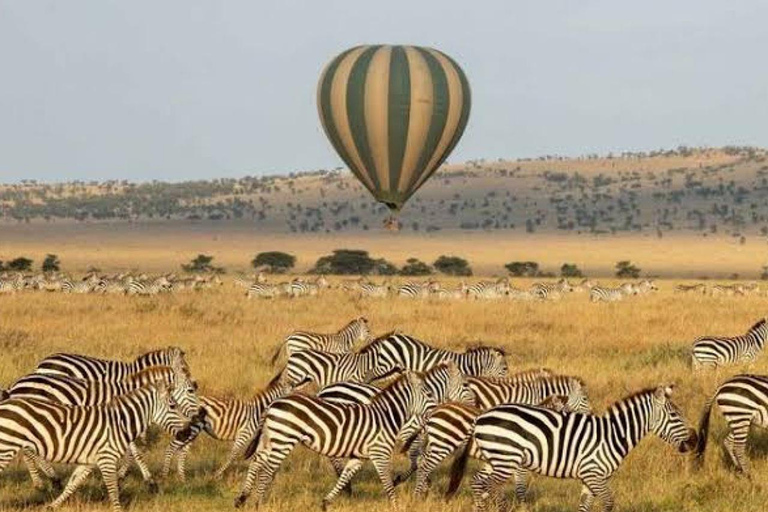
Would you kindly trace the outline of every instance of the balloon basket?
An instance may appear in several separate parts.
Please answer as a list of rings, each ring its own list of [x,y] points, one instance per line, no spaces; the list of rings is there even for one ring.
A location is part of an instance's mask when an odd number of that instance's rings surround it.
[[[401,224],[397,216],[391,216],[385,220],[383,224],[386,230],[392,232],[399,232],[401,228]]]

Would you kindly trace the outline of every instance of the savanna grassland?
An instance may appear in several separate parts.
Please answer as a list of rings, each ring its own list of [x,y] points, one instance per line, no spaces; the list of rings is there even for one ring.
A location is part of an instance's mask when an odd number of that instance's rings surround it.
[[[614,304],[589,304],[586,294],[572,294],[561,301],[544,303],[381,300],[359,301],[339,290],[330,290],[320,298],[249,300],[229,280],[219,289],[159,296],[154,298],[26,293],[0,297],[0,384],[6,385],[33,368],[37,360],[55,351],[72,351],[128,360],[141,352],[170,344],[183,347],[202,394],[247,397],[258,390],[279,370],[268,363],[284,335],[297,328],[332,332],[357,315],[367,315],[376,334],[398,329],[439,346],[460,349],[478,341],[505,348],[512,371],[543,366],[585,379],[595,411],[601,411],[612,402],[640,388],[671,382],[677,383],[676,400],[691,422],[697,423],[704,401],[729,373],[693,375],[689,367],[689,345],[698,334],[739,334],[767,313],[765,297],[717,298],[673,294],[674,281],[659,281],[660,292]],[[619,511],[761,511],[768,499],[762,476],[768,474],[768,438],[758,430],[749,445],[754,480],[737,477],[726,469],[718,443],[725,434],[722,418],[714,419],[712,442],[703,471],[692,472],[688,459],[655,438],[649,438],[629,456],[613,481]],[[162,482],[160,495],[148,495],[135,471],[128,476],[121,494],[132,510],[175,512],[230,510],[246,469],[242,463],[222,481],[211,481],[210,474],[224,459],[230,445],[202,437],[194,443],[188,466],[191,477],[186,485],[172,478]],[[299,448],[280,471],[264,509],[278,511],[319,510],[320,500],[333,484],[333,472],[327,460]],[[15,463],[0,476],[0,510],[23,510],[50,502],[52,493],[34,490],[22,465]],[[579,483],[535,477],[532,481],[530,510],[551,512],[576,509],[580,490]],[[340,511],[387,510],[388,504],[370,466],[356,478],[353,498],[340,497],[331,509]],[[445,506],[438,496],[446,483],[445,466],[435,477],[436,486],[427,502],[412,501],[409,484],[398,489],[403,507],[413,512],[440,510],[469,511],[472,503],[466,483],[458,499]],[[83,491],[76,493],[63,510],[109,510],[101,480],[92,476]],[[154,472],[159,471],[165,438],[159,438],[150,451],[149,463]],[[768,372],[768,360],[760,359],[750,371]],[[397,468],[405,467],[405,458],[398,455]]]

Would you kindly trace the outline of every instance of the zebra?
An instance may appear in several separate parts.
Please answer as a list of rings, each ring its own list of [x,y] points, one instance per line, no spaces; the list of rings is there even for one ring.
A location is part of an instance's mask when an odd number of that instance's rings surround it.
[[[768,334],[768,324],[765,319],[761,319],[748,330],[744,335],[732,337],[719,337],[707,336],[698,338],[693,344],[692,355],[692,366],[695,371],[704,368],[713,368],[742,363],[752,363],[763,350]]]
[[[473,478],[472,487],[476,511],[486,511],[488,500],[502,483],[514,475],[518,500],[525,501],[528,471],[554,477],[580,479],[583,485],[579,510],[590,510],[595,498],[599,497],[603,502],[603,511],[610,511],[615,503],[608,482],[628,453],[647,435],[652,432],[684,453],[694,448],[697,442],[696,431],[689,427],[677,406],[671,401],[674,386],[664,385],[634,393],[614,404],[602,415],[576,413],[565,414],[535,406],[505,404],[481,413],[475,420],[473,433],[461,457],[456,460],[452,469],[449,493],[454,493],[466,468],[467,458],[471,452],[477,453],[486,464]]]
[[[552,375],[529,381],[529,376],[537,373],[529,372],[516,379],[489,379],[467,378],[467,383],[476,398],[476,403],[471,406],[456,404],[439,405],[431,414],[427,422],[420,462],[416,465],[417,477],[415,492],[417,496],[422,496],[428,487],[430,474],[450,455],[466,443],[472,434],[474,421],[480,412],[502,404],[546,405],[549,398],[560,397],[563,402],[560,408],[572,412],[589,413],[591,408],[588,396],[582,382],[574,377]]]
[[[440,287],[436,281],[430,280],[422,283],[414,282],[405,283],[397,288],[396,292],[398,297],[414,299],[421,298],[427,298],[431,294],[437,291]]]
[[[61,292],[69,294],[86,294],[91,292],[95,288],[95,283],[88,280],[78,281],[64,280],[61,286]]]
[[[179,410],[173,395],[173,390],[162,382],[116,398],[108,404],[95,406],[73,406],[38,400],[12,399],[0,402],[0,472],[21,452],[30,458],[54,462],[77,464],[64,490],[49,506],[56,509],[85,482],[95,466],[99,468],[106,486],[113,511],[122,511],[119,499],[118,464],[129,451],[130,444],[153,423],[178,432],[177,436],[181,439],[188,435],[187,428],[189,421]]]
[[[294,332],[285,338],[271,359],[271,364],[274,365],[282,353],[289,357],[296,352],[309,349],[335,353],[350,353],[356,342],[369,342],[371,333],[367,318],[361,316],[351,321],[336,333],[329,334],[301,331]]]
[[[702,283],[689,285],[685,284],[680,284],[676,285],[674,289],[675,293],[681,293],[706,294],[706,285]]]
[[[246,298],[274,298],[281,295],[283,293],[283,289],[279,285],[264,283],[253,283],[248,288],[246,292]]]
[[[470,285],[464,285],[463,290],[467,298],[482,299],[497,299],[506,296],[510,287],[508,278],[502,278],[494,282],[483,281]]]
[[[318,296],[321,290],[329,287],[329,284],[327,280],[324,276],[320,276],[311,282],[306,282],[296,279],[291,282],[288,294],[292,298],[304,296]]]
[[[83,355],[67,353],[57,353],[45,358],[39,362],[33,373],[68,376],[88,381],[101,381],[118,382],[124,380],[132,375],[152,366],[169,366],[179,370],[183,369],[188,372],[188,366],[185,359],[185,352],[180,348],[171,346],[167,348],[148,352],[138,357],[133,362],[128,362],[100,359]]]
[[[395,371],[415,371],[424,372],[444,361],[451,360],[457,363],[463,374],[475,376],[506,376],[508,369],[505,353],[499,348],[480,346],[469,348],[466,352],[461,353],[433,347],[410,336],[398,333],[391,333],[380,338],[375,342],[379,349],[379,367],[373,371],[372,381],[388,375]]]
[[[749,475],[749,462],[746,456],[746,446],[751,424],[768,429],[768,376],[763,375],[743,374],[732,377],[719,386],[712,397],[706,403],[699,424],[699,436],[696,452],[697,467],[703,463],[708,437],[711,408],[715,402],[724,417],[728,426],[728,434],[723,442],[726,450],[737,471]]]
[[[118,397],[132,392],[140,388],[160,383],[172,386],[174,397],[185,416],[192,418],[200,412],[200,402],[196,394],[197,385],[186,372],[166,366],[154,366],[138,372],[119,382],[99,381],[87,381],[67,376],[44,374],[30,374],[19,379],[8,388],[0,393],[0,400],[15,399],[22,399],[48,401],[71,406],[93,406],[106,404]],[[131,442],[130,454],[140,469],[143,479],[153,491],[157,486],[137,447]],[[25,457],[32,481],[36,488],[43,488],[44,484],[35,466]],[[53,469],[40,466],[44,473],[49,476],[53,475]],[[128,471],[128,464],[121,467],[121,477]],[[54,486],[58,486],[58,480],[54,477]]]
[[[631,283],[626,283],[626,284],[616,288],[597,286],[592,287],[589,293],[591,303],[602,302],[615,302],[623,300],[627,295],[635,295],[636,291]]]
[[[334,383],[346,381],[357,382],[365,382],[388,375],[394,372],[394,368],[390,365],[382,365],[381,358],[382,340],[378,339],[371,342],[356,353],[348,353],[342,354],[313,350],[305,350],[292,353],[281,373],[281,381],[296,388],[314,381],[320,387],[324,387]]]
[[[534,291],[519,289],[519,288],[511,286],[508,291],[507,296],[510,300],[515,300],[528,301],[539,300],[543,298]]]
[[[334,487],[323,499],[324,509],[340,493],[362,466],[363,460],[370,459],[392,504],[397,504],[390,466],[395,445],[402,431],[407,425],[423,423],[425,415],[436,403],[429,393],[422,376],[409,372],[396,380],[373,399],[370,404],[341,404],[298,393],[275,401],[267,410],[262,428],[249,447],[248,453],[256,451],[240,494],[235,501],[236,508],[244,505],[257,480],[256,501],[260,503],[279,466],[297,444],[301,443],[318,453],[329,457],[349,459]]]
[[[714,284],[710,289],[710,294],[712,297],[721,295],[726,296],[741,296],[745,295],[742,285],[736,284],[729,285],[719,284]]]
[[[650,279],[645,279],[634,285],[636,292],[640,295],[644,295],[654,291],[658,291],[658,288],[654,280]]]
[[[590,291],[593,287],[597,285],[597,283],[588,278],[584,278],[579,284],[572,286],[572,291],[577,293],[581,293]]]
[[[150,282],[146,282],[135,280],[130,282],[125,289],[125,295],[152,296],[162,293],[166,293],[172,291],[173,285],[166,277],[161,277]]]
[[[535,283],[530,287],[530,291],[541,299],[544,300],[556,300],[561,298],[562,294],[573,291],[573,288],[568,281],[567,278],[562,278],[555,283]]]
[[[384,284],[378,285],[374,283],[361,283],[357,285],[357,289],[359,293],[359,298],[387,298],[391,290],[391,286],[388,284]]]
[[[173,458],[178,455],[177,462],[177,471],[181,482],[186,481],[186,461],[193,441],[202,429],[216,440],[233,441],[233,445],[225,462],[214,474],[214,478],[219,479],[243,452],[260,427],[263,414],[269,405],[275,400],[289,394],[293,389],[281,383],[278,374],[266,387],[249,400],[226,399],[209,396],[199,396],[202,408],[207,412],[204,425],[197,429],[193,426],[192,435],[184,441],[174,439],[166,450],[161,475],[164,479],[169,474]]]

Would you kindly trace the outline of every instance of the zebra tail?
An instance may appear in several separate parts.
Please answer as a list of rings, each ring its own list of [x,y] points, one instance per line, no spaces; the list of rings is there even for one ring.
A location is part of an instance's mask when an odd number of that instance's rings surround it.
[[[283,350],[285,343],[281,343],[274,354],[270,362],[270,363],[274,367]]]
[[[451,500],[456,494],[465,474],[470,452],[470,448],[472,444],[472,439],[470,438],[461,454],[455,459],[451,467],[450,476],[450,481],[444,497],[446,501]]]
[[[399,453],[405,453],[409,452],[411,447],[416,440],[423,432],[425,428],[421,427],[404,442],[402,447]]]
[[[700,469],[703,464],[705,452],[707,446],[709,426],[710,422],[712,405],[713,405],[716,394],[706,402],[700,419],[698,437],[695,455],[694,464],[694,469]]]
[[[7,390],[3,389],[0,389],[0,401],[3,401],[8,399],[9,397],[10,399],[10,394]]]

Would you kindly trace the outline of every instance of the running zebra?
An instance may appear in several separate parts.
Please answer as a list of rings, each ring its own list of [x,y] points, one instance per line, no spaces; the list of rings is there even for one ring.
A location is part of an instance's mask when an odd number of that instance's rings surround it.
[[[591,303],[602,302],[615,302],[623,300],[626,296],[633,295],[637,293],[634,287],[631,283],[625,283],[624,285],[615,288],[599,286],[593,286],[590,290],[589,294]]]
[[[299,279],[294,279],[290,284],[288,291],[289,297],[294,298],[304,296],[318,296],[321,290],[329,287],[329,284],[327,280],[324,276],[320,276],[311,282],[306,282]]]
[[[236,507],[243,506],[257,481],[256,502],[260,504],[277,470],[296,445],[301,443],[316,452],[328,457],[349,459],[334,487],[323,499],[324,508],[338,495],[361,468],[364,460],[370,459],[393,506],[396,502],[391,472],[391,460],[397,440],[406,425],[423,423],[425,414],[436,405],[421,376],[413,373],[408,373],[383,390],[368,404],[341,404],[298,393],[277,400],[268,408],[262,428],[251,444],[246,455],[256,450],[241,492],[235,502]]]
[[[572,292],[573,288],[568,281],[567,278],[562,278],[554,283],[534,283],[530,288],[531,292],[542,300],[557,300],[561,298],[562,294]]]
[[[264,283],[253,283],[248,288],[246,292],[246,296],[248,299],[255,298],[264,298],[271,299],[280,296],[283,292],[283,288],[279,285]]]
[[[264,412],[273,401],[289,394],[293,389],[280,383],[278,374],[267,386],[264,390],[258,392],[252,399],[246,400],[226,399],[200,395],[200,402],[206,413],[205,424],[200,429],[193,426],[192,435],[184,441],[173,440],[166,450],[161,476],[165,478],[169,474],[173,458],[177,456],[177,470],[179,478],[182,482],[186,481],[186,461],[193,441],[202,429],[216,440],[232,441],[233,445],[225,462],[214,474],[214,478],[220,479],[229,467],[240,457],[250,440],[254,438],[259,430]]]
[[[507,295],[510,289],[509,280],[506,278],[502,278],[494,282],[483,281],[471,285],[467,285],[462,288],[467,298],[480,299],[498,299]]]
[[[353,320],[337,332],[329,334],[301,331],[294,332],[288,336],[278,348],[270,361],[273,366],[283,353],[289,358],[293,353],[303,350],[315,350],[334,353],[349,353],[357,342],[369,342],[371,336],[370,327],[367,319],[362,316]]]
[[[107,405],[91,406],[70,406],[45,401],[18,399],[12,399],[0,402],[0,473],[21,452],[30,459],[77,465],[63,491],[49,506],[56,509],[84,483],[94,468],[98,467],[105,483],[113,510],[118,511],[122,510],[119,499],[118,472],[119,463],[129,451],[129,446],[152,424],[158,424],[164,428],[177,431],[182,439],[188,434],[188,419],[182,415],[173,396],[173,390],[162,383],[139,389],[129,394],[120,396]]]
[[[140,296],[154,296],[163,293],[171,292],[174,285],[164,276],[149,282],[147,282],[136,280],[130,282],[125,289],[125,294],[131,296],[135,295]]]
[[[688,285],[686,284],[680,284],[676,285],[675,289],[675,293],[698,294],[702,294],[702,295],[706,293],[706,285],[702,283]]]
[[[360,298],[387,298],[391,290],[391,286],[388,284],[384,284],[378,285],[374,283],[361,283],[357,285],[357,289]]]
[[[306,350],[295,352],[289,357],[285,367],[281,373],[281,382],[293,387],[298,387],[314,382],[321,388],[335,383],[347,381],[354,382],[368,382],[376,378],[385,376],[394,372],[394,368],[390,365],[383,365],[381,357],[382,339],[378,339],[371,342],[356,353],[348,353],[342,354],[312,350]]]
[[[423,283],[413,282],[406,283],[398,287],[396,292],[398,297],[414,299],[423,298],[428,298],[433,293],[437,291],[441,286],[435,281],[430,280]]]
[[[433,347],[412,337],[398,333],[392,333],[379,339],[376,343],[379,348],[380,356],[379,367],[374,371],[373,380],[382,378],[396,371],[412,371],[425,372],[440,363],[450,360],[456,362],[463,374],[470,376],[478,376],[501,377],[506,375],[508,370],[505,353],[499,348],[480,346],[468,349],[465,353],[461,353]]]
[[[79,281],[63,280],[61,287],[61,292],[69,294],[86,294],[91,292],[94,288],[96,284],[88,280]]]
[[[749,475],[749,463],[746,453],[746,445],[751,425],[755,425],[764,428],[768,428],[768,376],[744,374],[732,377],[719,386],[713,396],[706,403],[699,424],[699,437],[696,452],[696,458],[699,466],[703,461],[708,439],[711,408],[716,403],[728,426],[728,434],[724,441],[726,451],[738,471]]]
[[[475,421],[474,432],[462,455],[453,465],[449,493],[454,493],[466,468],[467,457],[473,449],[487,464],[473,478],[472,486],[476,511],[486,511],[490,497],[498,498],[496,491],[510,476],[515,476],[516,495],[520,501],[525,501],[527,488],[527,472],[533,472],[557,478],[573,478],[581,480],[583,485],[579,510],[590,510],[596,496],[601,499],[605,511],[611,510],[615,502],[609,485],[609,480],[631,450],[649,433],[653,433],[682,452],[690,451],[696,444],[696,432],[688,426],[680,411],[670,398],[673,390],[671,386],[661,386],[636,393],[612,405],[604,415],[574,413],[564,414],[538,407],[522,405],[501,405],[480,414]]]
[[[440,405],[431,413],[426,425],[420,462],[411,465],[417,472],[416,495],[421,496],[426,492],[431,474],[449,455],[455,452],[468,441],[472,433],[475,419],[480,412],[502,404],[546,405],[548,400],[557,397],[563,402],[559,408],[571,412],[590,413],[591,408],[588,396],[582,382],[574,377],[549,375],[530,380],[530,376],[539,373],[535,371],[504,379],[484,379],[469,377],[466,382],[476,398],[475,406],[456,404]],[[406,473],[400,480],[407,478],[411,473]]]
[[[641,295],[645,295],[649,293],[654,291],[658,291],[658,288],[654,280],[650,279],[645,279],[634,285],[634,288],[637,294]]]
[[[736,284],[729,285],[719,284],[714,284],[710,289],[710,295],[714,297],[715,296],[741,296],[745,295],[742,285]]]
[[[126,362],[101,359],[77,354],[65,353],[58,353],[48,357],[39,362],[33,373],[67,376],[89,381],[102,381],[117,382],[127,379],[132,375],[153,366],[169,366],[175,369],[189,371],[184,351],[176,346],[148,352],[138,357],[133,362]]]
[[[719,337],[707,336],[699,338],[693,343],[692,358],[692,365],[694,370],[705,368],[713,369],[723,366],[753,362],[762,351],[764,347],[768,333],[768,326],[766,319],[762,319],[751,327],[744,335],[732,337]]]

